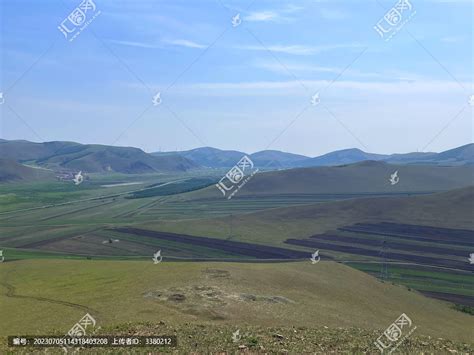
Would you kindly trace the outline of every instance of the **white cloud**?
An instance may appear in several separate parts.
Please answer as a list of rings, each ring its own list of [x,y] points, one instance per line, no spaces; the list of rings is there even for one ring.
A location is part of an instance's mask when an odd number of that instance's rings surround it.
[[[206,47],[205,45],[194,42],[189,40],[181,39],[176,39],[174,40],[164,40],[165,43],[177,46],[180,46],[190,48],[199,48],[201,49]]]
[[[244,17],[244,21],[255,22],[284,22],[289,23],[294,21],[296,19],[286,16],[292,14],[301,10],[305,8],[298,6],[289,4],[285,7],[280,9],[266,10],[250,12],[247,16]]]
[[[157,48],[161,48],[161,46],[153,44],[141,42],[132,41],[112,40],[108,40],[108,42],[109,42],[121,45],[136,47],[145,48],[152,48],[150,49]]]
[[[159,45],[150,43],[133,41],[111,40],[109,42],[121,45],[128,46],[136,47],[153,49],[158,48],[163,48],[163,45]],[[168,39],[162,41],[163,43],[176,46],[180,46],[190,48],[204,48],[207,46],[188,40],[182,39],[166,40]]]
[[[263,21],[263,22],[275,20],[279,18],[279,14],[273,11],[262,11],[258,12],[253,12],[244,18],[245,21],[257,21],[255,22]]]
[[[361,45],[353,43],[355,44],[325,45],[316,46],[298,45],[271,45],[265,46],[253,45],[239,46],[235,47],[236,49],[247,50],[260,51],[264,51],[269,50],[273,52],[289,54],[294,55],[310,55],[332,50],[344,48],[344,49],[351,48],[358,48],[362,47]]]

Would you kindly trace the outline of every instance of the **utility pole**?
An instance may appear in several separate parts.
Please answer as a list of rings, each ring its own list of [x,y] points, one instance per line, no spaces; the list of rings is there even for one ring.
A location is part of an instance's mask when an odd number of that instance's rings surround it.
[[[229,226],[230,224],[230,230],[228,239],[231,239],[233,235],[233,214],[230,214],[230,221]]]
[[[382,245],[380,253],[380,257],[382,258],[382,262],[381,266],[380,277],[381,280],[387,280],[388,278],[388,273],[387,254],[387,243],[384,236],[384,240],[382,241]]]

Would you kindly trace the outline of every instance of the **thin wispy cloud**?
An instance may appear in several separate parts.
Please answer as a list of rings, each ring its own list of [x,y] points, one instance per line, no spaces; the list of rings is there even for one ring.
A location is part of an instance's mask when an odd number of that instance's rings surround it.
[[[181,47],[201,49],[206,47],[206,46],[190,40],[180,39],[166,39],[162,40],[162,44],[156,44],[144,42],[133,41],[113,40],[109,40],[110,43],[112,43],[125,46],[134,47],[146,48],[151,49],[162,48],[166,45],[179,46]]]
[[[342,44],[313,46],[303,45],[269,45],[265,46],[254,45],[236,46],[235,48],[240,50],[261,51],[265,51],[269,50],[273,52],[279,53],[283,53],[293,55],[311,55],[327,51],[341,49],[357,48],[361,48],[362,45],[354,43],[349,44]]]
[[[196,42],[190,40],[180,39],[175,39],[173,40],[164,40],[164,43],[171,44],[169,45],[180,46],[190,48],[197,48],[199,49],[206,48],[206,45],[200,44]]]
[[[284,67],[279,63],[273,61],[269,62],[258,62],[254,64],[255,67],[267,70],[273,72],[286,74],[289,70],[292,72],[301,72],[308,73],[315,72],[336,73],[341,70],[337,68],[307,64],[290,64],[286,63]]]
[[[280,17],[279,14],[273,11],[262,11],[258,12],[253,12],[244,18],[245,21],[261,21],[265,22],[266,21],[270,21],[278,19]]]
[[[5,1],[5,35],[2,44],[4,55],[2,91],[20,78],[14,92],[5,96],[13,107],[35,127],[54,127],[52,139],[70,139],[73,135],[106,143],[111,132],[95,129],[100,117],[113,117],[114,124],[120,121],[120,128],[127,127],[153,99],[140,81],[145,82],[155,93],[174,83],[171,90],[162,93],[165,106],[156,107],[133,128],[139,147],[152,146],[157,139],[148,125],[162,123],[175,132],[180,133],[179,122],[152,119],[153,114],[167,105],[184,120],[211,120],[208,112],[227,113],[237,126],[254,128],[260,119],[274,119],[273,113],[289,120],[303,104],[309,105],[312,92],[321,90],[321,101],[337,112],[353,104],[358,119],[349,112],[340,119],[354,120],[354,125],[380,128],[367,130],[368,137],[379,150],[387,140],[383,134],[408,117],[414,122],[424,119],[427,125],[436,117],[445,115],[444,122],[462,105],[467,105],[472,89],[472,51],[470,46],[472,21],[471,0],[412,0],[413,5],[421,16],[410,21],[409,28],[416,41],[403,30],[390,43],[381,40],[373,27],[386,11],[375,2],[370,6],[362,6],[358,1],[306,0],[287,5],[283,1],[223,0],[224,8],[216,1],[138,1],[126,0],[97,4],[104,15],[99,16],[73,45],[65,45],[55,24],[66,16],[68,11],[58,15],[54,3],[28,1],[28,8],[34,16],[26,12],[23,2]],[[234,141],[235,131],[209,129],[204,133],[209,140]],[[61,124],[66,116],[71,121],[82,121],[87,129],[72,132]],[[12,121],[8,126],[10,136],[22,134],[21,122]],[[103,48],[90,30],[94,32],[108,44],[119,59]],[[87,104],[74,109],[76,103],[63,100],[65,87],[69,96]],[[231,20],[239,12],[244,26],[233,27]],[[459,142],[447,137],[446,144],[459,145],[466,139],[462,136]],[[41,57],[48,45],[59,39],[57,46]],[[298,137],[290,145],[296,150],[304,144]],[[161,138],[175,144],[173,134],[164,133]],[[390,8],[397,0],[379,0]],[[36,63],[28,75],[20,76],[32,63]],[[78,68],[87,66],[87,80]],[[32,105],[24,105],[20,98],[31,99]],[[212,50],[204,51],[212,43]],[[393,144],[406,144],[401,140]]]
[[[176,93],[187,95],[194,92],[194,95],[201,94],[207,96],[211,95],[218,96],[262,96],[271,95],[296,96],[301,97],[302,93],[301,83],[308,87],[317,90],[326,87],[332,80],[302,80],[302,81],[290,80],[286,81],[266,81],[244,82],[222,82],[216,83],[206,82],[187,84],[183,84],[176,87]],[[372,94],[377,96],[389,95],[404,96],[416,94],[429,96],[434,94],[455,95],[459,92],[459,85],[456,81],[433,80],[415,81],[411,82],[403,81],[394,81],[390,82],[377,80],[367,81],[344,80],[335,82],[331,85],[331,89],[334,93],[340,90],[346,93],[350,90],[358,95],[365,95]]]
[[[146,48],[151,49],[158,48],[162,48],[162,46],[154,44],[142,42],[132,41],[115,40],[111,39],[113,40],[108,40],[108,42],[120,45],[134,47]]]
[[[299,75],[305,75],[319,73],[339,74],[343,71],[343,67],[324,66],[305,63],[287,63],[283,66],[275,61],[260,61],[253,64],[256,68],[260,68],[269,71],[285,75],[290,71],[296,73]],[[367,71],[363,71],[352,68],[348,68],[344,73],[344,77],[349,77],[371,79],[378,79],[390,81],[410,82],[427,80],[427,78],[415,73],[389,70],[383,72]]]
[[[292,5],[287,5],[286,7],[278,9],[265,10],[250,12],[248,15],[244,17],[244,21],[253,22],[285,22],[289,23],[297,19],[288,15],[290,15],[300,11],[304,9],[303,7]]]

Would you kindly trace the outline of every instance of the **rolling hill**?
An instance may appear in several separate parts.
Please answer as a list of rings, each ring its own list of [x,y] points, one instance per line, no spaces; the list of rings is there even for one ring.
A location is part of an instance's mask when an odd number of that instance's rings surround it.
[[[474,185],[469,187],[426,195],[378,197],[351,199],[322,203],[316,203],[297,206],[275,208],[238,215],[190,221],[183,223],[172,221],[160,224],[159,230],[177,233],[212,236],[218,238],[223,238],[228,235],[228,225],[232,223],[235,235],[241,235],[240,241],[253,242],[263,242],[268,245],[285,246],[284,241],[288,238],[305,238],[318,233],[323,233],[357,223],[370,223],[387,222],[425,225],[444,228],[459,228],[474,230],[474,223],[472,217],[474,210]],[[150,223],[148,228],[153,228],[155,223]],[[237,202],[231,199],[231,203]]]
[[[378,161],[366,161],[361,163],[332,167],[323,167],[301,168],[259,173],[252,177],[248,182],[238,193],[235,198],[254,196],[261,196],[299,194],[345,194],[396,193],[417,193],[442,191],[469,186],[474,182],[474,166],[456,166],[452,167],[416,165],[393,165]],[[205,189],[191,193],[187,196],[194,198],[222,198],[222,194],[214,185]],[[395,185],[391,185],[389,178],[397,170],[400,182]]]
[[[210,147],[205,147],[201,148],[198,148],[187,151],[173,152],[155,152],[150,154],[158,157],[167,156],[171,154],[176,154],[192,161],[198,165],[206,167],[215,168],[229,167],[235,165],[239,160],[245,153],[237,151],[229,150],[222,150]]]
[[[71,147],[79,146],[80,144],[72,142],[65,142],[61,141],[38,143],[22,140],[8,140],[0,139],[0,146],[1,158],[8,159],[20,162],[33,161],[51,156],[63,149]]]
[[[256,166],[264,168],[287,168],[297,166],[300,162],[307,161],[308,157],[301,155],[273,150],[266,150],[251,154],[250,157]]]
[[[252,154],[248,154],[244,152],[231,150],[222,150],[210,147],[204,147],[202,148],[198,148],[187,151],[175,152],[156,152],[150,154],[157,156],[165,156],[171,154],[178,154],[193,161],[199,165],[212,168],[228,168],[234,166],[244,155],[248,155],[251,158],[255,165],[262,167],[281,168],[293,167],[298,162],[308,159],[308,157],[301,155],[272,150],[268,150],[257,152]]]
[[[200,349],[199,353],[210,353],[197,339],[212,337],[226,329],[227,344],[231,344],[231,332],[248,325],[265,327],[270,338],[279,331],[270,329],[277,326],[286,334],[296,334],[310,327],[309,333],[334,328],[335,335],[329,339],[313,339],[317,343],[323,342],[327,347],[331,341],[338,343],[341,332],[356,327],[373,333],[364,340],[364,350],[375,352],[374,339],[402,313],[406,313],[418,328],[414,337],[429,336],[472,343],[472,334],[468,325],[472,323],[472,317],[452,309],[448,304],[428,298],[402,287],[380,282],[368,275],[343,265],[332,262],[323,262],[313,265],[309,262],[269,264],[239,263],[206,263],[166,262],[156,265],[150,261],[53,260],[24,260],[2,264],[2,286],[6,291],[0,295],[0,301],[5,305],[3,315],[9,322],[0,324],[0,334],[4,336],[12,334],[38,334],[37,319],[47,319],[41,330],[42,334],[69,328],[88,311],[102,327],[117,326],[122,323],[153,322],[157,325],[171,324],[178,333],[179,343],[192,339],[201,345],[180,353],[190,353]],[[178,329],[190,324],[201,326],[201,333],[212,324],[220,326],[205,336],[195,334],[184,337]],[[298,338],[295,343],[314,352],[315,345]],[[119,329],[112,331],[107,334],[116,334]],[[16,309],[25,310],[21,315]],[[161,329],[155,334],[163,334]]]
[[[333,166],[346,164],[350,164],[362,161],[369,160],[375,160],[373,161],[383,160],[389,156],[386,155],[367,153],[359,149],[348,149],[331,152],[321,156],[304,160],[297,165],[300,167],[329,166]]]
[[[43,169],[34,168],[23,165],[12,160],[6,159],[0,159],[0,182],[27,181],[34,181],[50,179],[54,179],[54,174],[50,171]]]
[[[36,143],[25,141],[14,141],[0,140],[0,150],[2,157],[20,162],[26,162],[54,170],[62,169],[75,170],[82,170],[90,173],[105,172],[110,171],[129,174],[146,173],[168,171],[185,171],[197,167],[195,163],[180,155],[154,156],[136,148],[86,144],[86,145],[70,142],[54,142]]]
[[[278,168],[312,167],[323,166],[335,166],[360,162],[370,160],[379,161],[383,161],[394,164],[404,164],[447,165],[463,165],[474,164],[474,144],[468,144],[463,146],[439,153],[425,152],[416,152],[400,154],[377,154],[365,152],[357,148],[339,150],[332,152],[313,158],[302,155],[272,150],[261,151],[251,154],[239,151],[229,150],[222,150],[210,147],[198,148],[192,150],[179,152],[158,152],[150,154],[158,156],[173,155],[177,154],[187,158],[199,165],[214,168],[229,168],[235,165],[243,155],[247,155],[251,158],[255,165],[261,169]]]
[[[302,155],[272,150],[261,151],[251,154],[233,150],[222,150],[210,147],[197,148],[188,151],[147,153],[140,149],[131,147],[120,147],[92,144],[83,144],[59,141],[36,143],[23,140],[8,140],[0,139],[0,151],[3,159],[9,159],[21,163],[26,162],[50,169],[56,170],[60,169],[83,170],[92,173],[107,172],[111,171],[130,174],[170,171],[186,171],[195,167],[218,168],[229,168],[235,165],[244,155],[248,155],[260,170],[285,169],[307,167],[336,166],[367,161],[381,161],[401,165],[428,165],[457,166],[474,164],[474,144],[470,144],[439,153],[414,153],[385,155],[365,152],[359,149],[347,149],[331,152],[318,157],[312,158]]]
[[[422,153],[400,154],[393,154],[385,161],[392,163],[419,164],[453,165],[459,165],[474,164],[474,144],[469,144],[452,149],[439,153]]]

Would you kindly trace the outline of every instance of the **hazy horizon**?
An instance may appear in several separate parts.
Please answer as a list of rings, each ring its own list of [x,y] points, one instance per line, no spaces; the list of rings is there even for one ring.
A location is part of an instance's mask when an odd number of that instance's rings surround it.
[[[254,151],[245,151],[238,149],[225,149],[217,147],[207,146],[197,146],[189,149],[183,150],[163,150],[147,151],[142,149],[142,148],[128,145],[115,145],[116,147],[137,148],[141,149],[146,153],[170,153],[174,152],[178,153],[202,148],[213,148],[218,149],[224,151],[237,151],[245,153],[250,155],[256,153],[261,152],[266,150]],[[473,144],[472,142],[460,145],[451,147],[447,149],[440,151],[433,151],[435,150],[421,152],[417,151],[395,152],[386,152],[366,151],[362,148],[361,150],[367,153],[386,155],[396,154],[419,153],[440,153],[444,151],[455,149],[466,145]],[[315,156],[308,155],[297,153],[290,151],[274,149],[268,149],[265,151],[278,151],[286,153],[301,155],[311,158],[321,156],[333,152],[354,149],[360,149],[356,147],[348,147],[346,148],[342,148],[329,151],[323,153]],[[76,141],[68,141],[85,145],[94,145],[109,146],[109,145],[101,143],[80,142]],[[58,140],[50,141],[43,141],[25,140],[33,143],[48,143],[53,142]],[[12,141],[19,140],[24,140],[26,139],[6,139]]]

